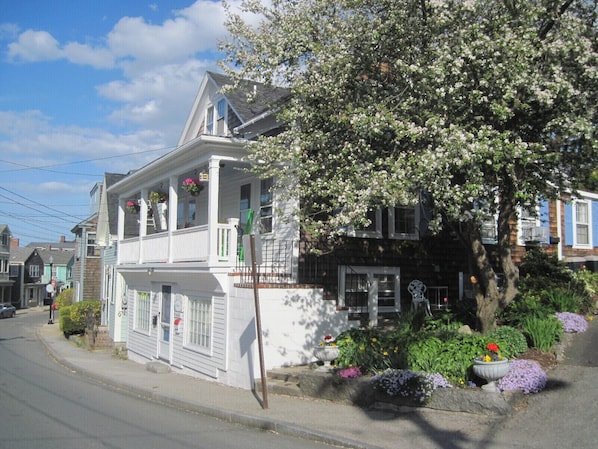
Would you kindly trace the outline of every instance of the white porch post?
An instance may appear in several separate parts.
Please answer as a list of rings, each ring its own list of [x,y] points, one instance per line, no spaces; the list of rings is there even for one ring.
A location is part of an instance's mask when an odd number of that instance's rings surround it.
[[[219,196],[219,166],[220,160],[215,158],[210,158],[208,170],[209,177],[208,202],[208,264],[210,265],[215,264],[218,260],[218,250],[217,246],[218,238]]]
[[[378,323],[378,281],[372,273],[368,273],[369,288],[368,291],[368,301],[369,323],[369,327],[376,327]]]
[[[147,227],[148,205],[149,204],[148,200],[149,190],[145,187],[141,192],[140,209],[139,232],[139,252],[138,257],[139,263],[143,263],[143,250],[144,238],[147,234]]]
[[[117,241],[120,242],[124,239],[125,217],[125,213],[126,199],[119,197],[117,222],[118,223],[117,236]],[[117,250],[117,264],[120,264],[121,253]]]
[[[168,262],[172,264],[175,249],[173,243],[173,236],[172,238],[173,231],[177,229],[178,199],[178,176],[173,175],[169,177],[168,214]]]

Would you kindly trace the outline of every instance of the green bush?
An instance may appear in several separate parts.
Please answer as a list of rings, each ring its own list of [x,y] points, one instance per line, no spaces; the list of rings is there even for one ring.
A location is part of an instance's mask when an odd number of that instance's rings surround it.
[[[358,366],[363,373],[371,373],[397,366],[399,357],[399,348],[390,336],[381,332],[379,329],[370,328],[360,329],[354,328],[340,334],[336,339],[336,343],[339,348],[339,355],[335,361],[335,364],[340,367]]]
[[[561,323],[556,317],[552,316],[541,318],[530,316],[524,319],[522,324],[524,332],[527,335],[532,346],[543,352],[547,352],[551,350],[557,341],[559,341],[563,333],[563,328]]]
[[[55,300],[55,304],[57,309],[60,309],[65,306],[69,306],[73,304],[73,297],[74,293],[73,289],[65,289],[67,290],[63,290],[60,294],[58,294]]]
[[[489,337],[493,342],[497,343],[503,356],[508,358],[512,358],[528,350],[527,340],[521,331],[510,326],[500,326],[491,333]]]
[[[516,328],[522,328],[522,323],[527,317],[545,318],[551,315],[555,312],[551,307],[543,303],[541,296],[533,292],[526,292],[519,295],[500,313],[500,319],[506,324]]]
[[[416,371],[425,371],[431,373],[439,373],[454,383],[459,383],[471,377],[471,368],[474,359],[480,355],[489,341],[487,337],[476,335],[458,334],[449,340],[443,341],[436,337],[431,336],[412,343],[406,349],[409,369]]]
[[[67,337],[74,334],[83,334],[90,324],[96,326],[100,324],[101,306],[101,302],[98,300],[87,300],[72,304],[71,306],[64,306],[60,309],[59,318],[60,329]],[[92,323],[87,323],[91,317]]]
[[[573,273],[562,260],[561,262],[556,255],[550,255],[538,248],[534,248],[527,252],[519,268],[520,279],[520,283],[519,287],[521,291],[533,290],[538,291],[545,289],[556,287],[563,287],[569,284],[573,279]]]
[[[598,296],[598,274],[590,271],[586,269],[582,269],[574,272],[574,280],[583,285],[583,290],[591,297]]]

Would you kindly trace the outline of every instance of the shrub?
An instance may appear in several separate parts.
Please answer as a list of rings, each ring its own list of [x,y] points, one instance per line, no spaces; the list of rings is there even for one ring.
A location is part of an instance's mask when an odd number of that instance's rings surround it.
[[[424,371],[432,373],[438,373],[450,380],[455,381],[459,381],[470,377],[470,373],[473,359],[480,355],[481,352],[489,341],[487,337],[476,335],[465,335],[459,334],[448,340],[443,341],[434,336],[429,336],[418,341],[412,343],[406,348],[407,354],[408,368],[415,371]]]
[[[339,349],[339,355],[335,362],[337,366],[344,367],[359,366],[363,372],[374,372],[398,365],[399,349],[395,342],[387,335],[376,329],[366,328],[368,329],[351,329],[340,334],[336,339],[336,343]]]
[[[574,273],[574,279],[579,283],[583,285],[583,289],[588,295],[592,297],[598,295],[598,274],[590,271],[586,269],[580,269]]]
[[[555,313],[555,317],[561,322],[563,329],[564,333],[573,333],[584,332],[588,329],[588,324],[584,316],[578,314],[566,312]]]
[[[80,327],[80,325],[72,320],[71,316],[72,306],[63,306],[60,308],[59,319],[59,327],[67,339],[71,335],[83,333],[84,329]]]
[[[573,273],[562,260],[561,262],[556,255],[550,255],[538,248],[534,248],[529,251],[525,255],[519,269],[520,277],[520,291],[526,291],[531,290],[540,291],[547,288],[556,287],[562,287],[568,285],[573,278]]]
[[[542,303],[540,295],[534,292],[526,292],[517,296],[503,311],[500,316],[503,321],[509,325],[516,328],[521,328],[524,322],[527,318],[532,317],[541,319],[546,318],[553,314],[554,310]]]
[[[73,289],[66,289],[61,292],[61,293],[57,295],[55,302],[56,308],[60,309],[65,306],[69,306],[73,304],[73,297],[74,293]]]
[[[510,326],[500,326],[490,334],[489,338],[498,343],[499,346],[503,355],[508,358],[512,358],[528,350],[528,346],[527,341],[522,332]]]
[[[545,318],[539,318],[531,316],[524,319],[523,324],[524,333],[528,336],[532,346],[544,352],[550,351],[556,342],[560,340],[563,332],[562,324],[556,317],[552,316]]]
[[[60,328],[67,337],[74,334],[81,334],[85,333],[86,328],[90,327],[88,321],[91,317],[93,326],[100,325],[101,304],[99,300],[87,300],[72,304],[71,306],[63,306],[60,310],[59,318]]]
[[[508,374],[498,381],[498,388],[502,391],[511,391],[520,390],[525,394],[541,392],[545,387],[547,383],[548,377],[542,368],[537,362],[528,360],[521,359],[510,362],[510,369]]]

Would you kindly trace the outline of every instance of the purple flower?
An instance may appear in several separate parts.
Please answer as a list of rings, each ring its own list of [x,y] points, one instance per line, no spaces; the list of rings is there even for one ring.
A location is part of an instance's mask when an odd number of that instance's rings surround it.
[[[510,391],[521,390],[525,394],[540,392],[545,388],[548,378],[545,372],[537,362],[523,359],[511,361],[509,373],[498,382],[498,388],[502,391]]]
[[[584,332],[588,329],[588,324],[584,316],[578,314],[567,312],[555,313],[556,318],[562,323],[564,332],[569,333],[577,333]]]

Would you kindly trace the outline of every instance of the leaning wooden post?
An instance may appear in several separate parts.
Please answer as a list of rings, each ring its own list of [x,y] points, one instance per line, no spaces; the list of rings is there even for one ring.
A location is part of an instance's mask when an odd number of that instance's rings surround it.
[[[256,324],[259,354],[262,389],[262,393],[263,397],[262,402],[262,407],[267,410],[268,407],[268,391],[264,360],[262,335],[259,298],[259,292],[257,274],[257,267],[255,245],[255,235],[250,233],[250,241],[251,261],[253,285],[255,306]]]

